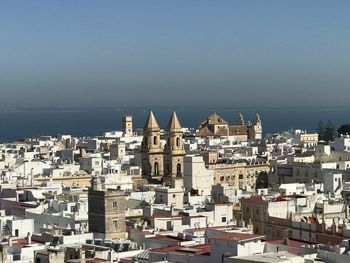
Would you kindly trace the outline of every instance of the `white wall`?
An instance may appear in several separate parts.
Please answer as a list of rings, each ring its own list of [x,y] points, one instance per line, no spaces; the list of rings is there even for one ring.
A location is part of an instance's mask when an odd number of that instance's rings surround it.
[[[184,186],[186,190],[195,189],[199,190],[199,194],[207,195],[211,195],[211,187],[213,183],[213,171],[206,169],[204,161],[202,156],[188,155],[184,157]]]

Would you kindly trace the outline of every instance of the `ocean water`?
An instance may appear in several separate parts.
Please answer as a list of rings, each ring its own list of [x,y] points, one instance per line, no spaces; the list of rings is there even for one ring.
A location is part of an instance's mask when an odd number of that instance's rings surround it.
[[[139,109],[44,109],[25,109],[21,110],[0,110],[0,142],[7,142],[19,139],[42,135],[71,134],[75,136],[89,136],[102,135],[104,131],[121,130],[121,120],[123,115],[130,113],[133,117],[135,128],[142,128],[146,120],[149,110]],[[260,114],[263,124],[263,128],[264,134],[284,131],[293,128],[301,128],[311,132],[316,130],[317,125],[320,120],[324,122],[331,120],[337,129],[341,124],[350,122],[350,108],[336,108],[327,109],[323,108],[315,109],[306,108],[280,109],[247,109],[243,110],[235,109],[218,109],[198,108],[196,109],[176,109],[177,114],[183,127],[190,127],[197,128],[204,119],[215,111],[223,118],[230,123],[234,123],[237,119],[237,115],[240,111],[246,120],[255,121],[255,111]],[[161,108],[159,109],[152,109],[155,115],[161,128],[165,128],[170,117],[172,110]]]

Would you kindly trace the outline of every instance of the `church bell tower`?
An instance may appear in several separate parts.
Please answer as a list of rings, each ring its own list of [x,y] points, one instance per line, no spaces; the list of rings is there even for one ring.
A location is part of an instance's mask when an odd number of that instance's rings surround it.
[[[163,169],[163,150],[161,146],[160,139],[160,129],[152,111],[149,114],[143,130],[143,140],[142,144],[141,153],[142,173],[144,177],[151,178],[160,179],[164,176]]]
[[[169,121],[168,125],[166,129],[166,139],[167,141],[165,146],[164,155],[164,173],[167,178],[183,177],[183,169],[185,150],[184,152],[183,137],[183,133],[181,125],[175,112],[174,111]]]

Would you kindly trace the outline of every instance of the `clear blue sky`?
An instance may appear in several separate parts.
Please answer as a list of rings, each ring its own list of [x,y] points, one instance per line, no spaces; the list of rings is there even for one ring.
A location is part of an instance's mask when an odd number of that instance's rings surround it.
[[[69,1],[1,0],[0,5],[0,106],[162,106],[167,105],[177,107],[182,105],[241,106],[321,106],[348,105],[350,97],[350,1],[295,0],[291,1],[246,0],[208,1],[163,1],[131,1],[79,0]]]

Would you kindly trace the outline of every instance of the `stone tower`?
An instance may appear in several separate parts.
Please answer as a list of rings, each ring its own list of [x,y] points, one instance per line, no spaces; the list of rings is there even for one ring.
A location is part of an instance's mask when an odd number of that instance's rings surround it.
[[[88,191],[88,209],[89,227],[89,231],[94,233],[94,237],[98,238],[115,240],[118,239],[125,239],[126,237],[125,213],[126,207],[126,201],[124,191],[112,189],[106,189],[102,186],[101,181],[99,177],[93,177],[91,186]]]
[[[167,141],[165,146],[164,155],[164,172],[165,176],[170,178],[179,177],[183,177],[183,169],[185,150],[184,152],[183,137],[183,133],[182,128],[175,112],[173,112],[166,129],[166,137]]]
[[[160,129],[152,111],[151,110],[148,117],[143,130],[143,140],[142,144],[141,153],[142,173],[144,177],[151,178],[160,179],[164,176],[163,169],[164,165],[163,164],[163,150],[161,146],[160,139]]]
[[[133,120],[131,115],[125,115],[124,117],[123,115],[122,122],[123,134],[127,136],[132,136],[133,134]]]

